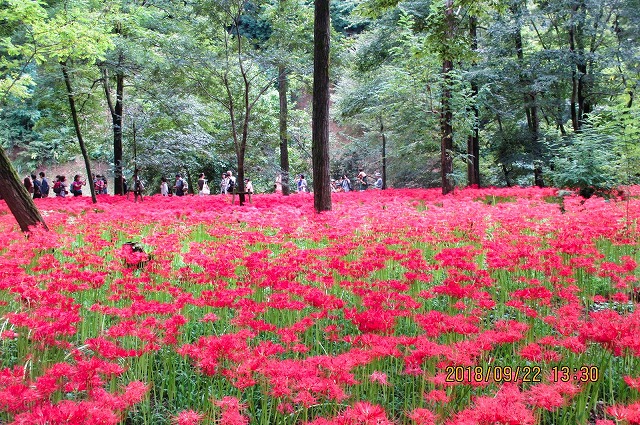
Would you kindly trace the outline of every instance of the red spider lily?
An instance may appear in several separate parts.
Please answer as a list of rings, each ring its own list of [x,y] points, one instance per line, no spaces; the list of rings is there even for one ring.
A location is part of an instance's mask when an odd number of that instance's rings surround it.
[[[612,416],[618,421],[624,421],[630,424],[640,424],[640,403],[633,403],[627,406],[621,405],[617,405],[609,406],[606,410],[607,414]]]
[[[535,418],[533,412],[527,408],[524,402],[524,396],[514,384],[504,384],[495,397],[479,397],[475,400],[474,407],[461,412],[452,420],[446,424],[455,425],[470,424],[485,425],[489,425],[498,423],[512,425],[526,425],[535,423]]]
[[[531,387],[524,394],[529,405],[551,411],[564,405],[575,395],[579,392],[579,388],[569,382],[556,382],[558,383],[546,384],[538,384]]]
[[[387,374],[379,371],[374,371],[369,377],[370,382],[373,382],[378,383],[382,385],[389,385],[389,383],[387,379]]]
[[[436,403],[445,403],[449,402],[450,398],[447,395],[445,391],[435,389],[424,395],[425,400],[429,402]]]
[[[201,423],[205,416],[202,414],[192,410],[186,410],[181,412],[172,418],[172,422],[176,425],[197,425]]]
[[[407,379],[424,380],[431,389],[424,397],[406,395],[406,417],[416,423],[530,423],[543,410],[554,410],[558,416],[578,398],[591,400],[572,383],[533,383],[520,387],[500,383],[448,382],[445,367],[507,364],[519,356],[550,367],[565,357],[583,358],[588,348],[589,360],[612,355],[621,358],[606,375],[616,380],[616,365],[639,352],[638,333],[640,322],[634,291],[637,269],[635,257],[620,254],[634,250],[638,239],[625,224],[640,219],[640,201],[630,197],[628,210],[612,201],[566,199],[564,212],[543,198],[554,194],[553,189],[463,189],[445,198],[433,190],[392,190],[335,197],[334,211],[316,216],[310,198],[260,195],[252,206],[230,206],[220,197],[170,199],[151,197],[141,206],[112,196],[101,199],[97,208],[84,200],[37,200],[54,232],[35,230],[28,239],[22,237],[3,204],[0,208],[0,333],[6,367],[0,371],[0,409],[10,423],[54,423],[65,416],[76,423],[119,423],[132,405],[147,402],[146,367],[139,366],[151,358],[162,361],[178,353],[209,381],[225,380],[243,395],[219,402],[217,416],[209,418],[200,405],[175,415],[191,422],[248,423],[262,407],[278,415],[307,414],[324,415],[323,407],[345,402],[351,405],[331,418],[316,417],[312,424],[388,423],[402,414],[395,403],[376,405],[373,400],[357,401],[368,382],[386,385]],[[637,405],[609,405],[607,412],[631,423],[636,417]],[[138,241],[154,258],[146,257],[121,245],[128,240]],[[485,196],[511,196],[514,201],[487,206]],[[623,245],[604,255],[603,238]],[[109,386],[127,376],[133,383],[112,391]],[[262,397],[264,405],[256,408],[250,397]],[[637,378],[626,377],[627,385],[635,389]]]
[[[219,400],[214,400],[214,404],[221,408],[220,423],[222,425],[245,425],[249,423],[249,419],[240,412],[246,409],[246,405],[240,402],[236,397],[226,396]]]
[[[436,417],[430,410],[423,408],[416,408],[407,415],[416,425],[436,425]]]

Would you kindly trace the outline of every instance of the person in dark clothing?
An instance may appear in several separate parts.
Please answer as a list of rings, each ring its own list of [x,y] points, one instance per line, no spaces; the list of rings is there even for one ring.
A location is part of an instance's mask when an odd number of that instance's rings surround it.
[[[45,198],[49,196],[50,189],[50,185],[48,180],[46,179],[44,171],[39,173],[40,179],[40,183],[41,197]]]
[[[42,197],[41,186],[41,181],[38,180],[35,174],[31,174],[31,178],[33,185],[33,199],[40,198]]]

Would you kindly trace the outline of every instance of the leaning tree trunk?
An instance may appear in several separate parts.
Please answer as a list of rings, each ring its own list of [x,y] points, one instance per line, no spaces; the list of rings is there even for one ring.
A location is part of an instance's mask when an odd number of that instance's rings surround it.
[[[287,99],[288,83],[287,70],[284,65],[279,65],[278,83],[279,101],[280,108],[279,113],[280,147],[280,162],[281,176],[282,194],[286,196],[290,194],[289,181],[289,166],[290,168],[288,153],[288,130],[287,126],[288,116],[288,108]]]
[[[312,152],[313,174],[314,202],[315,211],[319,212],[331,210],[331,194],[329,160],[329,74],[330,30],[330,0],[315,0],[314,37],[314,73],[313,96],[312,129]]]
[[[77,113],[77,109],[75,103],[75,99],[72,88],[70,76],[68,71],[67,62],[63,61],[61,65],[63,75],[67,91],[70,108],[75,130],[84,160],[87,175],[86,177],[90,182],[89,187],[93,203],[97,203],[94,184],[91,180],[92,175],[90,162],[84,141],[82,135]]]
[[[40,224],[46,229],[48,229],[41,215],[29,193],[28,193],[9,160],[4,150],[0,147],[0,197],[5,200],[8,207],[18,223],[23,232],[29,232],[30,227],[36,226]]]

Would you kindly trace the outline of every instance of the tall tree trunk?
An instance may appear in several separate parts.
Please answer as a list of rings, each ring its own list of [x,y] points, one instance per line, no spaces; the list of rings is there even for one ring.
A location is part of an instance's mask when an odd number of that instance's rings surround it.
[[[123,107],[124,75],[122,71],[117,71],[116,76],[116,101],[114,105],[109,84],[109,76],[106,66],[103,70],[103,86],[107,103],[112,119],[114,158],[114,194],[119,195],[124,195],[123,180],[123,146],[122,142],[123,126]],[[120,59],[123,60],[122,53]]]
[[[453,146],[453,129],[452,125],[453,117],[452,106],[451,73],[453,70],[453,62],[447,50],[443,55],[443,62],[442,69],[443,83],[440,118],[441,136],[441,165],[442,193],[447,194],[453,192],[454,188],[454,182],[452,178],[453,168],[453,160],[452,156]],[[451,41],[454,36],[454,27],[455,23],[454,19],[453,0],[446,0],[445,5],[446,38]]]
[[[520,83],[526,92],[523,95],[523,104],[527,120],[527,125],[531,139],[530,141],[531,147],[531,155],[533,160],[534,180],[534,184],[539,187],[544,187],[544,182],[542,176],[542,163],[540,159],[539,139],[540,127],[540,122],[537,104],[537,96],[532,87],[530,78],[520,75]],[[524,55],[520,21],[518,21],[514,36],[514,41],[518,61],[524,66]],[[521,12],[520,3],[515,3],[512,7],[512,12],[516,19],[519,20]]]
[[[381,152],[382,158],[382,189],[387,189],[386,161],[386,135],[384,131],[384,126],[383,121],[381,117],[379,117],[380,126],[380,130],[382,142]]]
[[[477,103],[477,98],[479,90],[478,85],[474,78],[471,82],[472,99],[474,99],[473,108],[472,106],[474,117],[474,126],[472,132],[468,137],[467,144],[467,153],[468,157],[467,164],[467,179],[469,186],[480,186],[479,163],[479,131],[478,127],[479,123],[479,109]],[[477,34],[477,18],[474,16],[470,16],[470,27],[471,47],[473,51],[477,51],[478,47]],[[474,62],[472,66],[476,66]]]
[[[120,195],[124,195],[123,180],[123,143],[122,139],[123,131],[123,109],[124,75],[122,71],[118,71],[116,74],[116,101],[114,109],[113,120],[114,152],[115,177],[114,178],[114,193]]]
[[[70,77],[66,61],[61,61],[61,67],[67,91],[69,103],[74,125],[75,130],[85,164],[87,174],[86,178],[89,182],[88,186],[89,186],[93,203],[97,203],[95,188],[91,179],[92,175],[90,162],[84,141],[82,135],[77,113],[77,109],[75,103],[75,99]]]
[[[575,132],[580,132],[586,121],[588,114],[592,112],[592,106],[589,97],[589,92],[591,85],[591,77],[588,73],[587,64],[587,60],[585,54],[585,45],[584,22],[586,11],[586,5],[584,0],[578,0],[573,4],[571,12],[571,24],[568,32],[570,53],[572,58],[572,84],[571,107],[571,114],[573,127]]]
[[[450,60],[444,60],[442,69],[443,77],[442,103],[440,116],[441,138],[441,165],[442,193],[447,194],[454,191],[454,183],[452,178],[453,168],[453,160],[451,155],[453,148],[453,129],[452,124],[453,116],[451,103],[452,99],[451,82],[451,73],[453,69],[453,62]]]
[[[48,230],[47,226],[42,217],[33,200],[20,179],[8,158],[4,150],[0,146],[0,198],[5,200],[6,204],[18,223],[23,232],[29,232],[29,228],[41,224],[44,228]]]
[[[313,33],[313,107],[311,131],[312,135],[311,155],[313,164],[313,205],[318,212],[331,210],[331,182],[329,178],[329,33],[329,0],[315,0],[315,13]]]
[[[289,181],[289,169],[288,144],[288,130],[287,126],[288,116],[288,104],[287,100],[288,84],[287,68],[283,65],[279,65],[278,72],[278,83],[279,103],[280,107],[279,112],[279,124],[280,146],[280,162],[281,176],[282,194],[286,196],[290,194]]]

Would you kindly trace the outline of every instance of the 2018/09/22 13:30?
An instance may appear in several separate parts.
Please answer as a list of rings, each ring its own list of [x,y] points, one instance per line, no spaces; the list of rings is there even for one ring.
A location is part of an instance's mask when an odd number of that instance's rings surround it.
[[[445,368],[446,376],[445,381],[450,383],[491,382],[543,382],[542,366],[538,366],[468,366],[449,366]],[[600,375],[598,367],[594,366],[568,367],[570,366],[555,366],[550,369],[550,377],[552,382],[596,382]]]

